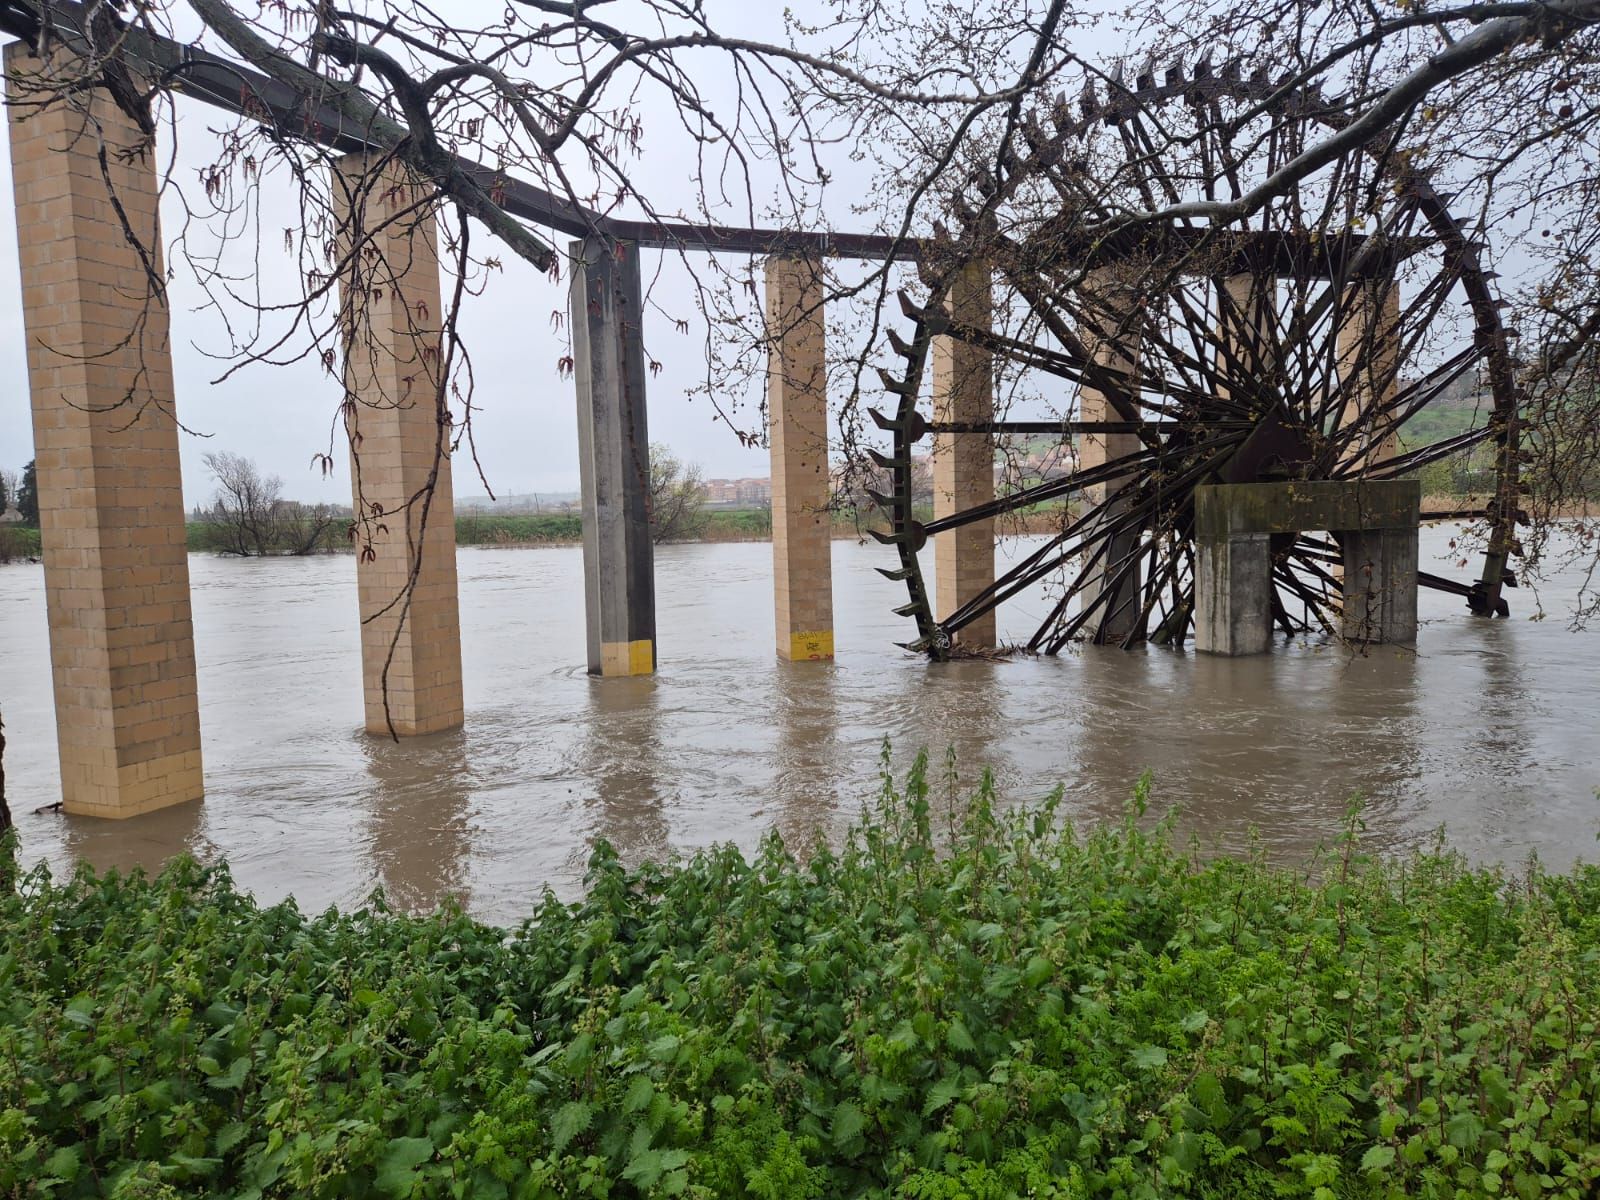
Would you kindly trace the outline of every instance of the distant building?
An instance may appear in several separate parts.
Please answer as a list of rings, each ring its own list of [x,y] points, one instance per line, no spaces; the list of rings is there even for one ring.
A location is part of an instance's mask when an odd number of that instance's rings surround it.
[[[736,502],[736,488],[733,481],[725,479],[713,479],[706,481],[704,486],[707,503],[716,504],[731,504]]]
[[[772,491],[770,478],[745,478],[736,480],[722,479],[707,480],[703,486],[706,503],[714,505],[733,505],[740,504],[764,506],[770,504]]]
[[[23,520],[22,515],[18,509],[8,503],[8,505],[0,515],[0,525],[20,524]]]

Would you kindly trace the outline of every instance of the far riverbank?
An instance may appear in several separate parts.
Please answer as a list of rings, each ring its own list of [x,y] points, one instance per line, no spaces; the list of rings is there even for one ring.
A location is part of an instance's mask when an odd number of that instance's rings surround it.
[[[471,512],[456,515],[456,545],[513,548],[579,545],[582,541],[581,517],[576,511],[555,513],[491,514]],[[765,508],[713,510],[703,514],[703,524],[689,536],[667,539],[675,544],[710,544],[770,541],[772,534],[770,510]],[[37,559],[41,553],[39,529],[9,525],[0,529],[0,562]],[[230,529],[222,524],[211,522],[187,522],[185,531],[190,552],[229,554]],[[1002,530],[1011,534],[1046,533],[1059,528],[1065,508],[1054,506],[1005,519]],[[835,539],[857,541],[867,537],[867,529],[882,524],[878,514],[842,512],[834,514],[830,530]],[[348,552],[353,547],[344,535],[345,519],[339,519],[318,553]]]
[[[491,514],[470,511],[456,515],[456,545],[519,548],[579,545],[582,540],[581,516],[575,510],[550,513]],[[704,513],[702,524],[691,535],[667,540],[681,544],[714,544],[770,541],[772,534],[770,508],[712,510]],[[1006,534],[1047,534],[1057,531],[1076,506],[1055,504],[1001,518],[999,531]],[[40,558],[40,530],[13,525],[0,527],[0,563]],[[1449,513],[1466,520],[1481,515],[1488,497],[1469,495],[1426,494],[1422,499],[1422,512],[1436,517]],[[228,527],[212,522],[188,522],[185,529],[190,552],[228,554]],[[857,541],[867,538],[869,529],[882,524],[878,513],[843,512],[833,514],[831,532],[834,539]],[[352,547],[344,537],[342,520],[336,521],[330,539],[318,550],[322,553],[348,552]],[[1561,515],[1572,518],[1592,518],[1600,514],[1600,502],[1573,506]],[[918,514],[923,519],[931,518],[932,510]]]
[[[497,515],[471,514],[457,516],[457,545],[527,546],[580,544],[583,537],[578,513]],[[705,511],[702,526],[690,535],[666,540],[684,544],[770,541],[772,535],[771,510],[766,508]],[[1005,519],[1002,529],[1013,534],[1046,533],[1059,529],[1063,515],[1072,510],[1067,506],[1053,505]],[[884,521],[877,512],[844,512],[832,514],[831,537],[843,540],[862,540],[870,528],[883,527]],[[931,510],[919,515],[924,519],[932,518]]]

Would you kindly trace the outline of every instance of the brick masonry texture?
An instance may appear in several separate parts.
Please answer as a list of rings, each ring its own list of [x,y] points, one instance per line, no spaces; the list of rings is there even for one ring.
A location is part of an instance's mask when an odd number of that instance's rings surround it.
[[[1391,278],[1357,283],[1345,298],[1345,314],[1336,333],[1337,370],[1348,396],[1339,416],[1341,426],[1359,420],[1375,406],[1388,406],[1396,394],[1400,351],[1400,289]],[[1389,429],[1373,443],[1352,447],[1346,460],[1363,462],[1368,468],[1395,456],[1398,451],[1398,433]]]
[[[8,111],[63,800],[67,812],[122,818],[202,797],[203,780],[181,477],[155,187],[156,150],[103,92],[82,92],[70,103]],[[16,42],[4,51],[9,96],[28,97],[27,78],[71,75],[71,62],[42,63]],[[113,195],[143,253],[127,237]]]
[[[1140,341],[1129,317],[1135,291],[1127,286],[1113,267],[1090,272],[1084,286],[1088,318],[1080,333],[1091,360],[1113,371],[1132,374],[1139,370]],[[1083,433],[1079,443],[1079,466],[1086,471],[1137,452],[1143,443],[1136,433]],[[1138,535],[1122,534],[1112,541],[1098,563],[1089,568],[1079,604],[1086,608],[1103,595],[1123,555],[1131,551]],[[1139,585],[1137,568],[1100,611],[1118,615],[1095,618],[1095,624],[1104,623],[1107,635],[1120,636],[1135,623],[1136,607],[1129,603]],[[1115,421],[1138,417],[1138,412],[1122,413],[1102,389],[1086,385],[1080,389],[1080,420],[1088,422]],[[1089,505],[1105,506],[1109,495],[1126,482],[1127,475],[1082,489]]]
[[[352,436],[353,503],[364,516],[360,544],[370,543],[371,554],[357,553],[366,729],[373,734],[388,734],[390,721],[400,737],[457,728],[464,720],[449,424],[441,424],[436,401],[441,360],[441,310],[436,220],[400,167],[352,155],[340,160],[334,183],[336,209],[350,267],[341,273],[341,311],[345,332],[346,425]],[[437,467],[432,497],[424,513],[423,492]],[[414,567],[417,578],[407,606],[403,594]],[[356,255],[347,252],[355,238],[361,239]]]
[[[777,652],[783,659],[833,659],[833,633],[825,340],[822,283],[818,267],[808,260],[772,258],[766,268],[768,327],[773,340],[769,355],[768,395]]]
[[[991,421],[994,415],[993,364],[989,351],[949,338],[938,338],[933,347],[933,398],[935,421]],[[991,517],[935,536],[936,615],[946,616],[993,584],[995,568],[995,522]],[[993,437],[977,434],[935,435],[933,451],[934,516],[943,517],[994,499]],[[950,294],[951,315],[958,323],[988,330],[992,322],[991,279],[985,264],[969,264],[953,283]],[[957,632],[955,642],[970,649],[992,647],[997,639],[993,609]]]

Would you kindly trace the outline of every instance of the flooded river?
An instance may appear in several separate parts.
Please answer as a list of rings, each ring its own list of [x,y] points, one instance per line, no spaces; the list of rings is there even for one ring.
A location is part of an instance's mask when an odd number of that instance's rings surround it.
[[[838,542],[833,550],[839,657],[833,666],[778,664],[772,652],[771,548],[764,543],[673,546],[657,551],[660,674],[652,679],[593,681],[584,672],[581,554],[577,548],[459,551],[468,722],[461,732],[396,744],[362,733],[353,559],[191,560],[207,800],[119,824],[31,812],[59,797],[41,569],[0,567],[0,704],[8,735],[7,782],[28,862],[154,865],[178,850],[230,860],[236,879],[266,901],[293,894],[305,908],[357,901],[379,883],[408,908],[457,894],[481,917],[511,921],[530,910],[543,886],[575,895],[592,840],[606,836],[634,860],[729,839],[749,848],[772,826],[796,841],[837,834],[873,791],[883,739],[901,769],[918,747],[954,748],[964,779],[992,766],[1006,800],[1028,800],[1060,783],[1077,820],[1114,817],[1143,769],[1154,771],[1156,803],[1180,805],[1184,827],[1208,845],[1235,850],[1257,835],[1273,855],[1292,858],[1335,835],[1350,795],[1363,792],[1372,843],[1396,850],[1429,840],[1440,826],[1469,855],[1516,864],[1533,851],[1554,867],[1600,855],[1600,634],[1567,633],[1562,587],[1546,589],[1549,620],[1529,622],[1530,596],[1512,592],[1517,618],[1499,623],[1468,619],[1456,598],[1425,592],[1418,652],[1379,648],[1363,658],[1328,644],[1280,645],[1270,657],[1228,661],[1168,650],[1083,648],[1056,658],[930,665],[893,647],[909,626],[888,611],[904,594],[870,569],[886,562],[883,548]],[[1026,636],[1044,601],[1036,596],[1001,614],[1001,635]],[[1437,562],[1448,533],[1424,532],[1424,559]]]

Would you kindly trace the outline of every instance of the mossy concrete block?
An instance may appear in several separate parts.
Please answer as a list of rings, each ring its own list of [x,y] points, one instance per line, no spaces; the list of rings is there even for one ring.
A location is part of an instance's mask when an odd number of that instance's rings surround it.
[[[1416,528],[1420,517],[1421,484],[1415,480],[1385,480],[1381,481],[1307,481],[1210,485],[1196,488],[1196,533],[1199,538],[1221,538],[1244,533],[1283,533],[1316,530],[1361,531]]]
[[[1261,654],[1270,649],[1272,628],[1271,601],[1273,590],[1270,535],[1265,533],[1243,533],[1221,538],[1213,537],[1202,539],[1197,547],[1196,574],[1195,648],[1202,653],[1230,656]]]
[[[1417,627],[1417,585],[1420,484],[1416,481],[1317,481],[1203,486],[1196,490],[1197,577],[1196,582],[1196,649],[1226,656],[1265,652],[1271,642],[1272,535],[1324,529],[1338,536],[1343,549],[1343,625],[1346,638],[1365,643],[1414,644]]]

